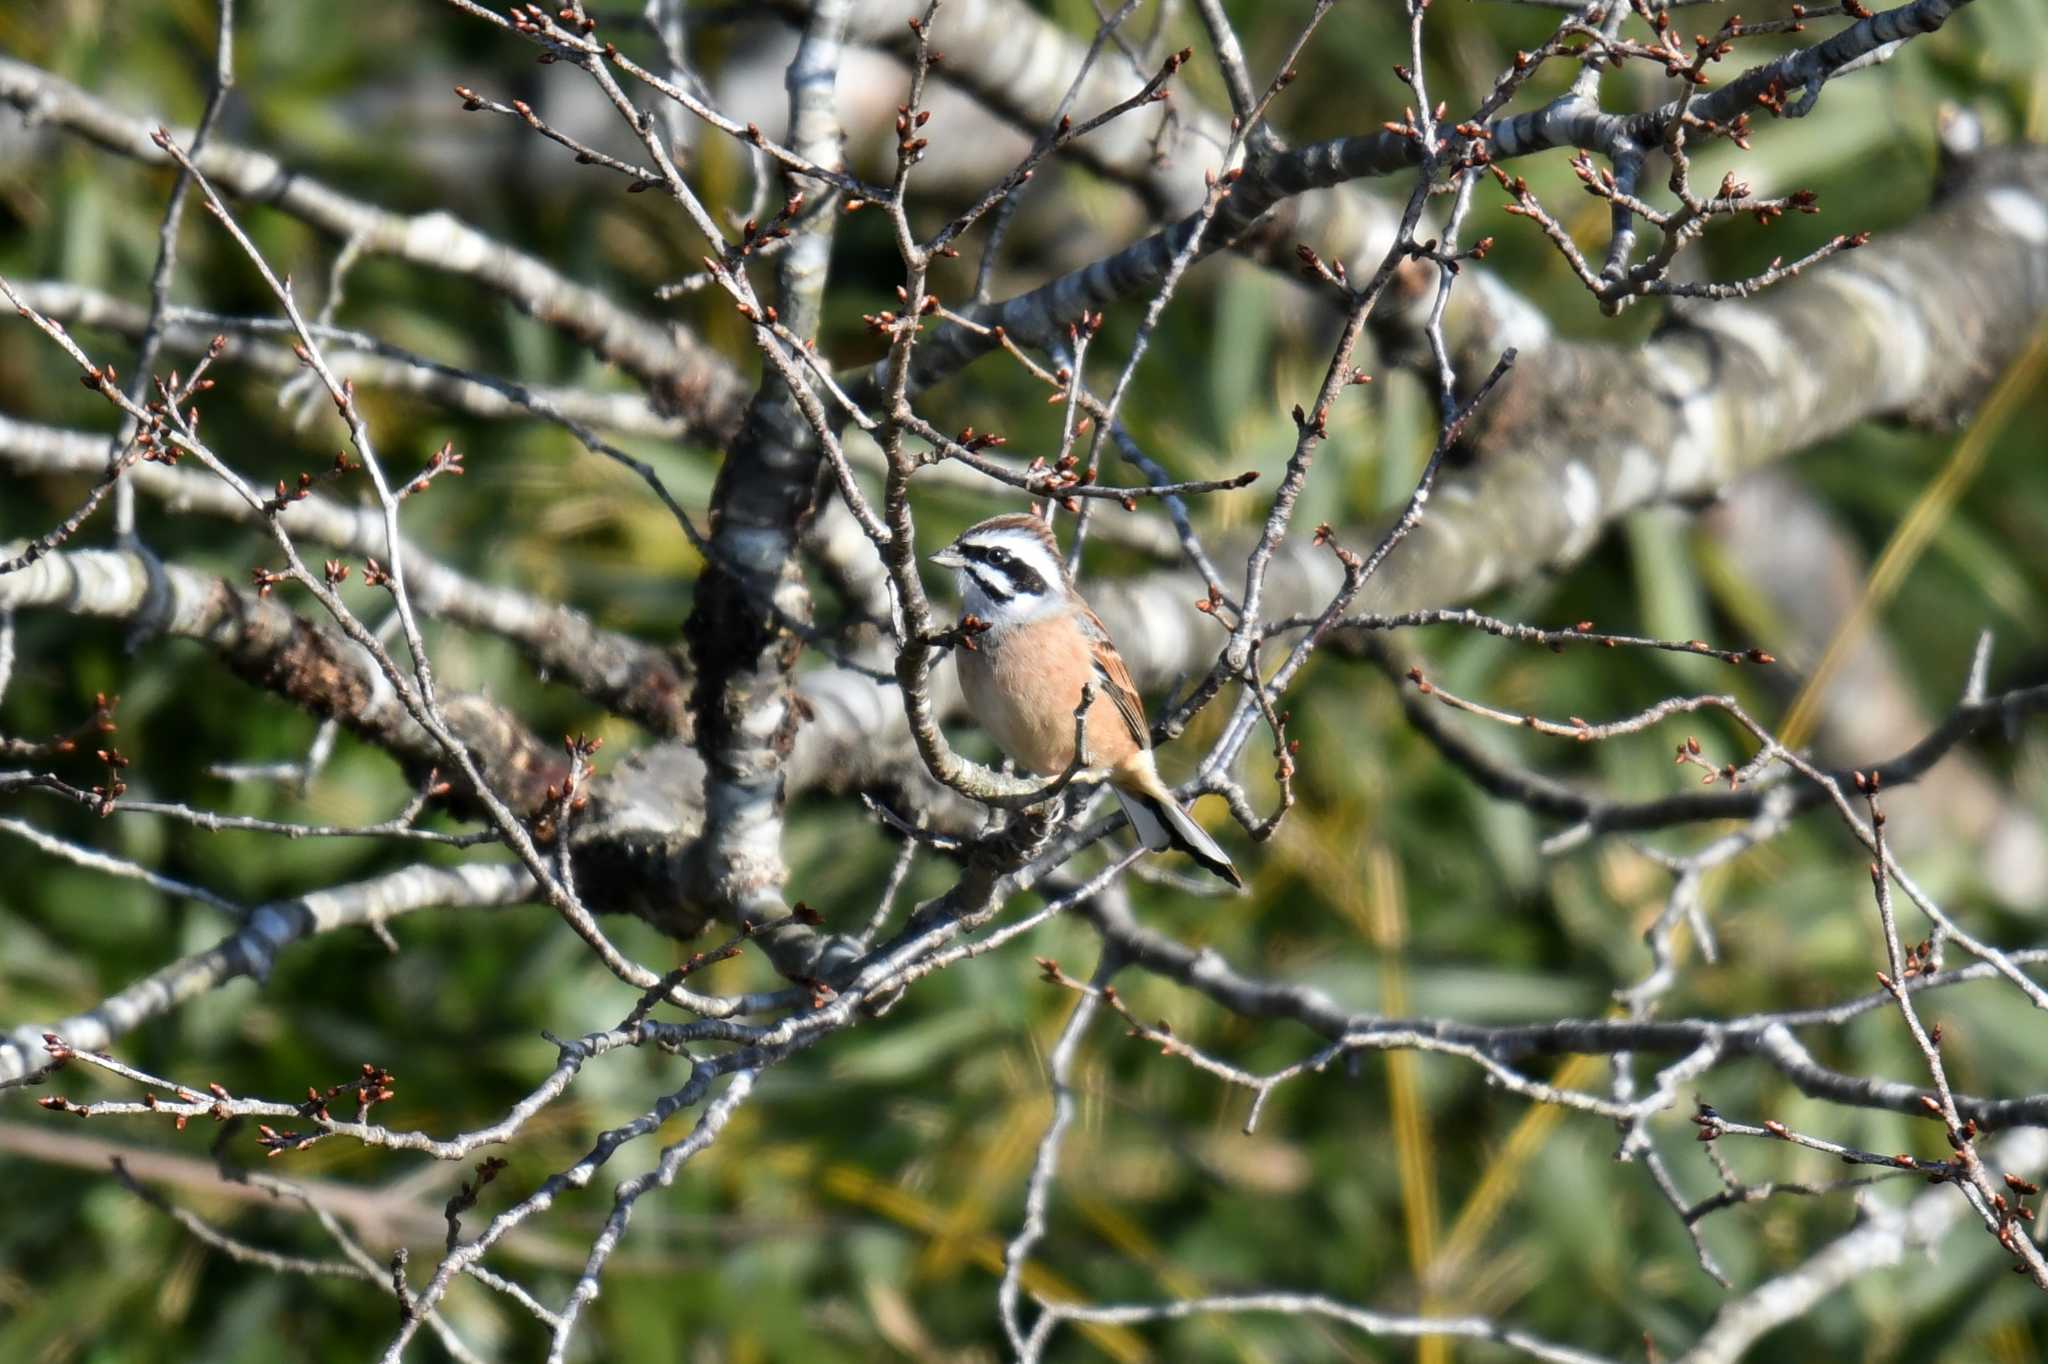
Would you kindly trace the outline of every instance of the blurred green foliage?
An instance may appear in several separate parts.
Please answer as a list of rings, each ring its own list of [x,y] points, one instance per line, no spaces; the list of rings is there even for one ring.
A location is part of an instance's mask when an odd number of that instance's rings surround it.
[[[1627,1360],[1689,1341],[1723,1300],[1639,1166],[1613,1163],[1614,1131],[1576,1115],[1511,1134],[1529,1111],[1452,1060],[1371,1058],[1282,1088],[1254,1138],[1239,1135],[1247,1097],[1100,1025],[1082,1055],[1083,1103],[1039,1261],[1068,1290],[1101,1302],[1263,1286],[1302,1287],[1393,1310],[1481,1312]],[[1059,921],[1019,945],[923,981],[892,1014],[785,1064],[669,1193],[643,1201],[594,1307],[587,1356],[743,1361],[995,1358],[994,1277],[1048,1105],[1043,1058],[1074,998],[1037,980],[1034,953],[1086,971],[1091,935]],[[1617,842],[1543,858],[1539,823],[1476,792],[1406,730],[1388,685],[1362,666],[1324,659],[1292,698],[1302,804],[1279,839],[1248,854],[1254,894],[1215,902],[1139,885],[1142,916],[1257,973],[1312,982],[1351,1004],[1482,1021],[1599,1014],[1648,964],[1638,936],[1667,888],[1661,872]],[[448,97],[453,80],[545,102],[575,80],[490,28],[425,0],[362,6],[247,5],[225,135],[395,210],[448,209],[639,306],[700,254],[676,215]],[[385,1120],[443,1134],[494,1119],[553,1059],[542,1037],[611,1024],[632,1001],[543,908],[416,915],[396,923],[397,956],[362,932],[297,945],[264,986],[242,981],[126,1038],[121,1053],[144,1068],[280,1099],[376,1060],[399,1073]],[[393,1326],[390,1299],[354,1282],[283,1280],[226,1262],[105,1177],[0,1153],[0,1361],[361,1360]],[[665,641],[687,612],[696,560],[638,484],[545,427],[481,424],[377,393],[367,412],[399,474],[449,439],[468,454],[469,479],[407,506],[417,539],[475,574],[574,602],[608,625]],[[2048,11],[2025,0],[1983,0],[1882,68],[1835,84],[1803,124],[1766,127],[1742,165],[1750,177],[1820,190],[1824,218],[1718,231],[1703,249],[1715,275],[1735,275],[1840,231],[1906,222],[1932,191],[1936,107],[1967,102],[2000,138],[2042,134],[2048,111]],[[128,655],[116,627],[26,614],[1,723],[12,734],[55,732],[116,692],[135,791],[251,814],[336,821],[382,819],[406,797],[393,764],[347,740],[306,795],[209,776],[211,764],[296,759],[313,721],[224,677],[196,645],[158,641]],[[1187,476],[1279,464],[1326,355],[1329,325],[1266,274],[1211,263],[1174,302],[1125,408],[1134,430]],[[1997,678],[2039,677],[2048,653],[2048,463],[2038,457],[2048,398],[2033,393],[1881,618],[1930,709],[1956,693],[1978,630],[1998,632]],[[1691,966],[1666,1012],[1721,1015],[1833,1000],[1867,989],[1878,950],[1861,857],[1837,828],[1811,820],[1711,883],[1721,960]],[[223,933],[217,913],[60,863],[0,840],[0,1012],[9,1021],[58,1018]],[[1934,1257],[1862,1281],[1765,1345],[1774,1359],[2020,1362],[2041,1357],[2048,1317],[1984,1235],[1959,1233]],[[142,295],[169,177],[67,139],[25,136],[0,114],[0,271]],[[1571,573],[1492,603],[1511,616],[1773,644],[1755,589],[1678,518],[1650,514]],[[0,11],[0,46],[138,111],[189,122],[204,99],[215,13],[205,1],[16,0]],[[352,274],[340,320],[453,363],[554,383],[618,383],[548,329],[448,278],[372,260]],[[283,841],[82,813],[29,794],[4,812],[253,902],[402,866],[414,853],[365,841]],[[1422,646],[1445,685],[1519,709],[1603,717],[1730,677],[1668,654],[1550,653],[1439,632]],[[1362,521],[1403,494],[1433,433],[1421,387],[1397,372],[1343,410],[1299,520]],[[1275,114],[1297,139],[1377,127],[1406,97],[1384,70],[1406,41],[1398,6],[1351,2],[1332,14]],[[1062,1335],[1058,1359],[1493,1359],[1488,1347],[1377,1344],[1311,1323],[1253,1318]],[[1872,556],[1943,463],[1954,433],[1863,429],[1803,456],[1794,467]],[[610,1056],[524,1132],[476,1216],[489,1215],[681,1079],[669,1057]],[[845,925],[864,921],[893,851],[856,810],[806,802],[792,816],[792,890]],[[485,639],[429,627],[445,684],[487,690],[548,732],[604,732],[607,763],[638,738]],[[2041,1089],[2038,1036],[2017,995],[1976,987],[1940,999],[1957,1083],[2001,1093]],[[1855,1218],[1840,1196],[1763,1202],[1712,1219],[1705,1235],[1739,1286],[1788,1268]],[[323,418],[297,429],[266,386],[236,376],[210,402],[207,430],[260,483],[325,461],[338,437]],[[1602,320],[1554,251],[1483,193],[1472,231],[1499,238],[1492,267],[1569,333],[1628,342],[1655,319]],[[1456,107],[1553,22],[1532,8],[1456,2],[1431,12],[1432,79]],[[1880,1151],[1938,1147],[1930,1124],[1814,1106],[1757,1065],[1715,1070],[1702,1097]],[[1248,1023],[1141,976],[1121,982],[1133,1009],[1254,1070],[1288,1065],[1315,1045],[1299,1028]],[[463,1172],[332,1141],[279,1163],[287,1172],[400,1193],[427,1220],[404,1228],[418,1262],[439,1248],[433,1219]],[[0,326],[0,411],[101,430],[109,416],[29,327]],[[649,1163],[644,1142],[495,1262],[559,1299],[620,1179]],[[1598,749],[1490,732],[1480,742],[1615,791],[1645,796],[1679,784],[1663,733]],[[874,352],[858,315],[888,300],[897,278],[884,222],[848,219],[823,349],[847,362]],[[1058,421],[1016,369],[988,363],[935,397],[936,420],[999,427],[1029,447]],[[259,282],[202,212],[191,212],[176,298],[267,314]],[[239,579],[270,560],[260,539],[143,504],[143,531],[162,554]],[[1981,893],[1970,848],[1939,842],[1915,867],[1987,939],[2024,942],[2036,922]],[[1853,1072],[1913,1077],[1920,1065],[1896,1019],[1880,1012],[1814,1045]],[[304,1255],[332,1253],[317,1227],[283,1210],[170,1191],[247,1239]],[[315,300],[339,244],[254,207],[244,223]],[[77,480],[0,481],[0,538],[40,532],[76,505]],[[448,1314],[487,1353],[532,1357],[535,1329],[464,1284]],[[1971,751],[2037,813],[2048,799],[2048,755],[2038,731]],[[1255,72],[1277,66],[1307,5],[1234,2]],[[687,504],[708,498],[716,452],[636,442]],[[213,1133],[110,1120],[74,1133],[205,1158]],[[1813,1152],[1730,1146],[1744,1176],[1826,1180],[1836,1172]],[[1653,1125],[1691,1195],[1716,1187],[1680,1112]],[[751,365],[737,321],[703,293],[675,315]],[[1593,212],[1558,154],[1517,167],[1553,203]],[[1411,1086],[1423,1144],[1404,1168],[1389,1113],[1394,1066]],[[1053,188],[1091,219],[1115,209],[1116,193],[1071,176]],[[617,923],[622,944],[657,965],[693,949]],[[742,167],[714,144],[701,166],[734,208]],[[1259,515],[1259,487],[1205,507],[1216,526]],[[1731,685],[1766,717],[1789,699],[1746,670]],[[1425,1294],[1414,1247],[1467,1252]],[[709,973],[718,989],[765,979],[747,957]],[[62,1124],[10,1093],[0,1124]],[[1659,98],[1635,73],[1608,78],[1611,101]],[[752,33],[710,30],[708,54],[744,54]],[[1094,23],[1084,0],[1050,6],[1077,33]],[[1217,105],[1221,86],[1199,58],[1186,78]],[[909,891],[945,886],[945,867],[920,863]],[[982,508],[937,500],[932,516],[957,523]]]

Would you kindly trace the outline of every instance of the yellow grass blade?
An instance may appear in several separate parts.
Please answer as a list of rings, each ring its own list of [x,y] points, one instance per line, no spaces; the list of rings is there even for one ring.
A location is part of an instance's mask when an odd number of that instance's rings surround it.
[[[1874,566],[1855,606],[1835,632],[1821,659],[1808,678],[1779,732],[1780,741],[1793,749],[1808,741],[1818,720],[1821,697],[1851,648],[1859,641],[1878,611],[1892,598],[1979,469],[1994,439],[2007,425],[2021,401],[2035,390],[2048,359],[2048,326],[2043,326],[2002,376],[1954,448],[1944,467],[1927,485],[1894,532]]]

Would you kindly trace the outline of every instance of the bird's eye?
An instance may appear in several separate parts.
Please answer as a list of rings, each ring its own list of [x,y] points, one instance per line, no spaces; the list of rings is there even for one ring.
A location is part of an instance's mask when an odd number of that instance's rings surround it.
[[[1006,566],[1012,562],[1012,556],[1009,551],[998,547],[991,550],[989,557],[992,563],[998,566]]]

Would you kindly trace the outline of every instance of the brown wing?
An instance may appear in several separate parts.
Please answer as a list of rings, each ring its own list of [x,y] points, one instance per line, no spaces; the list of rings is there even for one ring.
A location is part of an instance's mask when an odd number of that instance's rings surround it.
[[[1149,748],[1149,726],[1145,718],[1142,700],[1124,663],[1099,618],[1086,605],[1077,605],[1080,628],[1092,645],[1092,663],[1097,685],[1106,692],[1134,742],[1140,750]]]

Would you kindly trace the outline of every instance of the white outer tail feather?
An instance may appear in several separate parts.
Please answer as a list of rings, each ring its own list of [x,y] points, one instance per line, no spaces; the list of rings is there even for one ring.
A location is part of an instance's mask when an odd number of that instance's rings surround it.
[[[1168,795],[1127,788],[1113,784],[1112,788],[1143,847],[1154,852],[1176,848],[1187,853],[1208,870],[1236,887],[1243,883],[1229,858],[1199,824]]]

